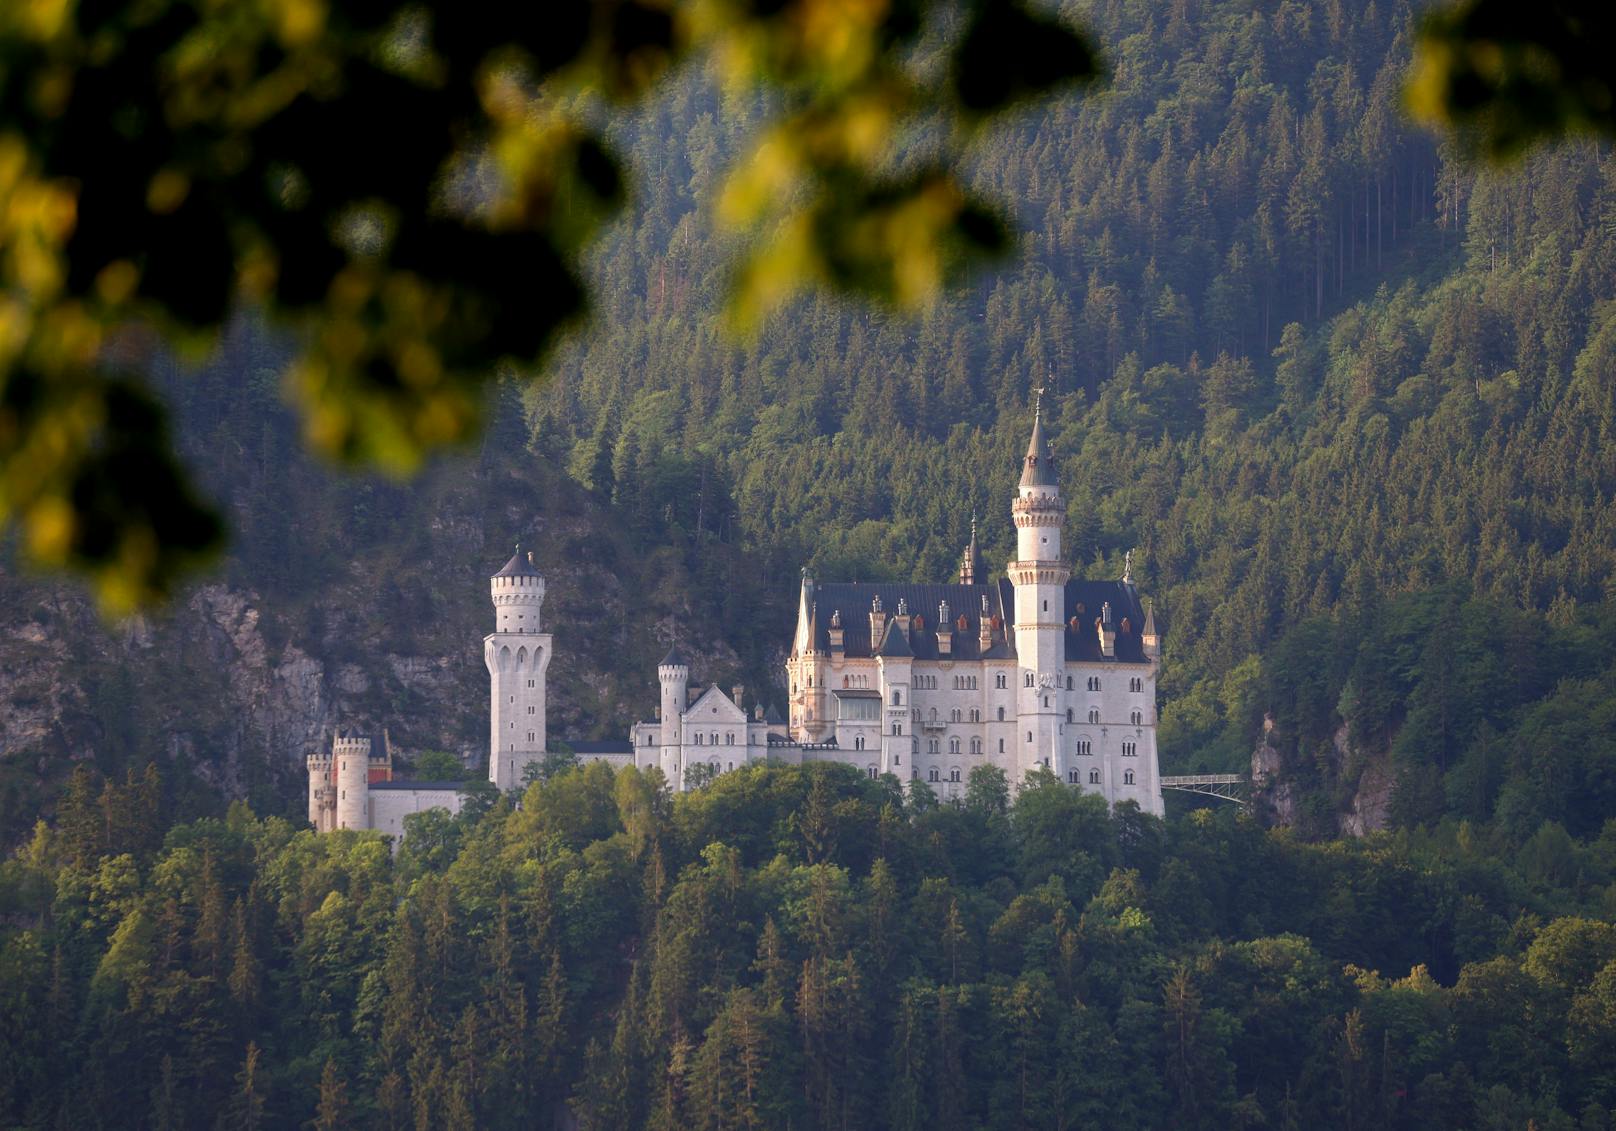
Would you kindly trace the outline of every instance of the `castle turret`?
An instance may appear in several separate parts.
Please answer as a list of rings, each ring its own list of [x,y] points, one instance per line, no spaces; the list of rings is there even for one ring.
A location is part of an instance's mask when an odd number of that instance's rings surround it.
[[[1153,601],[1146,604],[1147,611],[1141,637],[1142,648],[1147,658],[1153,661],[1158,660],[1160,656],[1160,639],[1154,617]]]
[[[688,663],[675,645],[658,665],[661,700],[661,739],[660,762],[665,779],[676,786],[680,782],[683,715],[686,709],[686,704],[689,673]]]
[[[546,750],[546,674],[552,653],[552,637],[541,631],[540,614],[545,594],[545,580],[537,570],[531,553],[524,553],[519,546],[511,559],[490,580],[491,597],[496,611],[496,630],[485,638],[485,662],[491,678],[491,721],[489,779],[503,791],[520,786],[527,766],[541,760]]]
[[[1017,531],[1017,558],[1009,563],[1008,573],[1015,590],[1014,632],[1021,677],[1018,698],[1019,732],[1015,736],[1017,780],[1036,765],[1059,766],[1059,719],[1063,710],[1064,636],[1063,611],[1065,584],[1071,572],[1061,558],[1061,533],[1065,512],[1042,423],[1039,403],[1012,512]]]
[[[336,793],[331,750],[322,749],[309,754],[306,760],[308,775],[308,820],[317,832],[328,832],[334,827]]]
[[[977,544],[976,517],[974,512],[971,519],[971,538],[963,557],[959,573],[959,580],[962,585],[974,585],[976,581],[978,549]]]
[[[335,787],[336,791],[334,827],[338,829],[365,829],[370,827],[368,797],[371,754],[371,739],[355,732],[339,730],[333,744],[332,760],[335,765]]]

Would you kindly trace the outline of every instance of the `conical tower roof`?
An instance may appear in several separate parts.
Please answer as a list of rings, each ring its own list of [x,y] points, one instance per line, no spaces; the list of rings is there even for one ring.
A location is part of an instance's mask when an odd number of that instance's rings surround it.
[[[688,662],[676,644],[675,644],[660,662],[658,667],[679,666],[688,667]]]
[[[1021,487],[1052,487],[1057,485],[1049,449],[1041,419],[1041,404],[1036,413],[1032,432],[1024,462],[1024,468],[1020,483]]]
[[[538,576],[539,572],[532,563],[530,553],[525,553],[518,543],[512,558],[498,571],[492,576],[497,577],[524,576]]]

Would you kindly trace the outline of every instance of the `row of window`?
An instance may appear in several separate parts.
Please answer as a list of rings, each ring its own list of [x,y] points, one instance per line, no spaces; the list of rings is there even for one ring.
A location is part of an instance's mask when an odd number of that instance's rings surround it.
[[[1090,785],[1102,785],[1101,771],[1096,768],[1089,770],[1087,780]],[[940,769],[934,767],[928,770],[927,782],[936,783],[943,781]],[[1136,785],[1136,772],[1130,769],[1123,772],[1123,784],[1129,786]],[[960,768],[949,768],[947,782],[958,783],[962,780]],[[1073,769],[1068,772],[1068,783],[1081,785],[1082,777],[1081,771]],[[881,775],[877,766],[871,765],[866,768],[868,776],[872,781]],[[911,775],[917,776],[917,771]]]

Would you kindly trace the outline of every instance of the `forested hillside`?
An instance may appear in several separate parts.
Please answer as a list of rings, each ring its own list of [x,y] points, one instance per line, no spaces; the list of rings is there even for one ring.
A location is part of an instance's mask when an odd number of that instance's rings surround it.
[[[1402,120],[1400,80],[1409,57],[1409,5],[1296,0],[1264,4],[1069,4],[1104,42],[1114,75],[1107,93],[1059,102],[979,141],[974,172],[980,186],[1015,203],[1024,233],[1017,260],[912,321],[822,298],[803,301],[741,343],[727,336],[722,312],[729,245],[704,208],[719,174],[744,148],[753,114],[700,75],[686,75],[652,111],[618,128],[638,174],[639,206],[608,238],[595,263],[599,316],[533,398],[535,446],[652,533],[732,522],[784,579],[798,561],[825,577],[947,576],[977,513],[992,565],[1013,547],[1007,508],[1034,387],[1046,384],[1077,569],[1116,577],[1128,547],[1168,620],[1163,743],[1170,768],[1243,769],[1264,713],[1308,804],[1290,817],[1326,834],[1355,797],[1362,765],[1395,756],[1370,807],[1416,820],[1440,814],[1448,789],[1466,794],[1465,813],[1489,814],[1503,779],[1543,773],[1538,756],[1503,755],[1529,740],[1520,711],[1573,712],[1560,678],[1611,682],[1605,598],[1616,560],[1616,169],[1607,144],[1567,144],[1503,173],[1477,171]],[[1358,641],[1396,638],[1411,619],[1431,634],[1401,641],[1398,662],[1363,653],[1387,684],[1382,701],[1353,707],[1346,695]],[[1496,779],[1475,787],[1446,778],[1470,754],[1482,723],[1498,744]],[[1567,783],[1616,769],[1606,742],[1592,736],[1563,756]],[[1543,779],[1521,787],[1540,798],[1521,819],[1534,828],[1566,786]],[[1475,695],[1472,662],[1503,674],[1508,695]],[[1315,680],[1301,709],[1289,683]]]
[[[1616,843],[1609,832],[1583,845],[1548,827],[1519,847],[1470,825],[1311,846],[1223,810],[1163,823],[1037,777],[1011,802],[1003,774],[978,768],[961,809],[838,766],[749,767],[671,799],[657,775],[597,766],[566,772],[483,814],[415,816],[396,860],[379,833],[315,834],[247,811],[161,830],[136,787],[111,825],[82,789],[0,877],[0,1123],[18,1127],[550,1128],[569,1106],[580,1129],[787,1129],[1334,1128],[1604,1131],[1616,1101]]]

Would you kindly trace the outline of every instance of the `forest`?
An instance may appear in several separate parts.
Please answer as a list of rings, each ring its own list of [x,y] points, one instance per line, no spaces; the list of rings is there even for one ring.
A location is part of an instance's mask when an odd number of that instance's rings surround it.
[[[521,797],[414,816],[396,857],[380,833],[315,833],[237,803],[224,818],[165,825],[153,775],[101,785],[77,776],[58,820],[0,868],[0,1124],[19,1127],[549,1127],[565,1107],[583,1128],[1492,1128],[1597,1131],[1611,1126],[1616,1076],[1616,825],[1580,842],[1552,821],[1517,846],[1500,829],[1460,820],[1362,839],[1312,844],[1222,807],[1163,822],[1036,777],[1017,792],[991,767],[974,770],[962,807],[841,766],[755,766],[721,775],[699,792],[670,796],[658,773],[593,766],[560,770]]]

